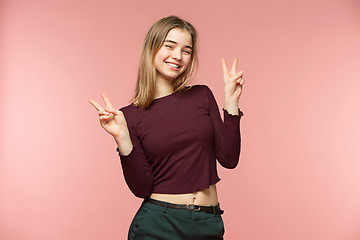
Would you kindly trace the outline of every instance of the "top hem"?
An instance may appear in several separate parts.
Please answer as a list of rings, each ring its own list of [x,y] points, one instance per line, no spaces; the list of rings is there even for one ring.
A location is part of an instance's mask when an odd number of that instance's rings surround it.
[[[206,186],[198,186],[194,188],[187,191],[186,190],[182,191],[168,191],[164,190],[162,191],[158,190],[153,190],[152,193],[161,194],[186,194],[193,193],[209,188],[209,186],[217,183],[222,179],[218,178],[214,183],[210,183]]]

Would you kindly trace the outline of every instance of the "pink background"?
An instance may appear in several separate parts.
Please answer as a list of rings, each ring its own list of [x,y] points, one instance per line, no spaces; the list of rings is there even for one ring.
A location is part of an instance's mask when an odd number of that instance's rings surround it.
[[[220,58],[224,56],[229,64],[235,56],[239,58],[239,70],[244,70],[246,81],[239,105],[245,114],[241,121],[242,149],[240,165],[234,170],[219,168],[219,174],[222,179],[218,185],[219,199],[224,211],[225,239],[264,240],[360,240],[360,94],[360,2],[355,0],[291,1],[285,0],[263,1],[192,1],[174,1],[4,0],[0,3],[1,84],[0,89],[1,108],[0,191],[0,239],[7,240],[126,239],[129,225],[142,200],[133,196],[124,181],[114,140],[100,127],[96,111],[87,101],[92,98],[103,104],[100,93],[107,93],[116,108],[127,105],[135,85],[140,49],[147,30],[158,19],[173,14],[188,20],[198,29],[200,36],[200,69],[195,83],[208,85],[213,91],[221,108],[223,103],[223,83]]]

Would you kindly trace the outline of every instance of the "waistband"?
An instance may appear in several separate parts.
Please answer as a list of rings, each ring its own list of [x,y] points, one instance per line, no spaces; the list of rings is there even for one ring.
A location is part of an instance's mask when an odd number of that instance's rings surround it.
[[[203,212],[210,213],[216,215],[220,215],[224,213],[224,212],[220,207],[220,203],[219,203],[215,206],[205,206],[190,204],[176,204],[158,200],[150,198],[148,198],[143,201],[146,202],[156,205],[168,208],[183,209],[189,210],[190,211]]]

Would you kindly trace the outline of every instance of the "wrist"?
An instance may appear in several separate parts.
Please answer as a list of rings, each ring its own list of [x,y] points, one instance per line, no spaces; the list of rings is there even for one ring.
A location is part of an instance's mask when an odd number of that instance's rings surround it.
[[[115,135],[113,135],[113,137],[117,143],[120,142],[125,141],[129,139],[130,141],[130,137],[129,132],[128,130],[124,131],[125,130],[121,130]]]
[[[122,137],[114,136],[114,139],[118,147],[117,146],[117,150],[121,155],[125,156],[129,155],[132,151],[133,147],[133,145],[129,137],[128,138]]]
[[[237,100],[236,102],[232,101],[226,101],[225,99],[224,105],[224,109],[228,111],[227,112],[233,115],[239,115],[239,110],[238,110],[239,108]]]

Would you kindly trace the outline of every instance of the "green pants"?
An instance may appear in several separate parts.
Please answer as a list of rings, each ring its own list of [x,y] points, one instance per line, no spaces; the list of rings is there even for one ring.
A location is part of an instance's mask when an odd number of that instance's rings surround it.
[[[212,213],[200,212],[182,209],[167,208],[144,201],[135,215],[130,227],[128,234],[128,240],[192,240],[223,239],[224,231],[224,224],[221,215],[216,215]]]

